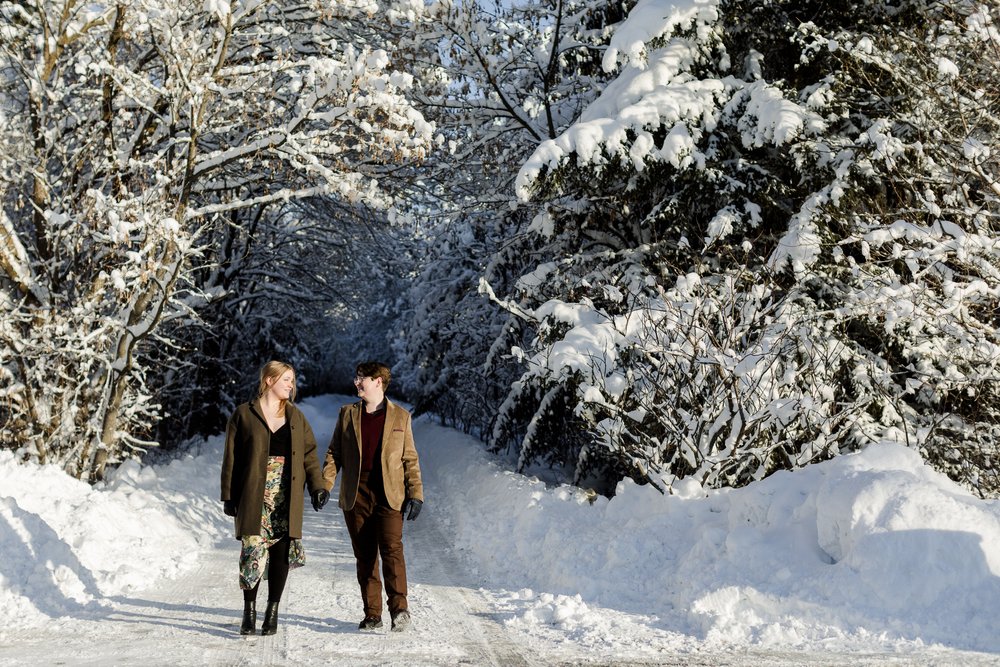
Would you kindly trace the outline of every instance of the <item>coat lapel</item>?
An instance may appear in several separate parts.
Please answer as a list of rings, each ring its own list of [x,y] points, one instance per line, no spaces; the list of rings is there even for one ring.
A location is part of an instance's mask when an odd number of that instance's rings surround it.
[[[260,397],[253,399],[250,403],[251,411],[264,426],[267,431],[270,432],[270,430],[267,424],[266,420],[263,415],[263,410],[260,404]]]
[[[390,436],[392,432],[396,417],[399,409],[390,401],[386,398],[386,415],[381,442],[383,455],[385,454]]]
[[[363,408],[363,401],[360,401],[352,406],[350,414],[358,452],[358,460],[362,460],[362,443],[361,420],[361,411]]]

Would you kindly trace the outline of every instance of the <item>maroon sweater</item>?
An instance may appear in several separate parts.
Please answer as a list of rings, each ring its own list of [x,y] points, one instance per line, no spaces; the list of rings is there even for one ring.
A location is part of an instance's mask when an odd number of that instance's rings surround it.
[[[375,466],[375,462],[380,450],[386,414],[386,410],[384,406],[371,415],[362,407],[361,425],[362,447],[361,472],[370,472]],[[382,472],[379,467],[378,473]]]

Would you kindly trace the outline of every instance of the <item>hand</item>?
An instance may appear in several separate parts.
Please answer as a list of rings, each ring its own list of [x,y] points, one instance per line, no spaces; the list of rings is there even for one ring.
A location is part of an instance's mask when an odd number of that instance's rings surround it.
[[[423,502],[421,500],[408,498],[404,502],[402,508],[402,513],[405,519],[410,520],[415,520],[419,514],[421,510]]]
[[[317,489],[311,493],[311,499],[312,505],[315,511],[320,511],[329,500],[329,492],[324,489]]]
[[[232,500],[225,500],[224,503],[224,513],[228,516],[232,517],[236,517],[238,507],[236,502]]]

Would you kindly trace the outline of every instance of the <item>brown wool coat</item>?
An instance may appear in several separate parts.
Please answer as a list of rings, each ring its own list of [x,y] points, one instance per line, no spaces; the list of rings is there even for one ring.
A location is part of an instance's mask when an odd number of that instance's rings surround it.
[[[386,416],[381,445],[381,465],[386,498],[393,509],[400,510],[405,499],[410,498],[423,501],[423,490],[417,452],[414,444],[410,412],[386,399]],[[359,484],[362,451],[361,416],[363,401],[343,406],[325,458],[323,473],[327,490],[332,490],[338,470],[343,472],[340,489],[339,506],[345,510],[353,509],[356,500]]]
[[[259,535],[267,468],[270,433],[258,400],[236,407],[227,425],[225,446],[221,472],[221,501],[234,500],[239,504],[235,521],[235,535],[237,539],[245,535]],[[291,460],[285,463],[291,467],[289,518],[289,537],[301,539],[304,499],[304,487],[308,486],[310,492],[325,487],[319,462],[315,437],[309,424],[302,412],[289,402],[285,408],[291,431]]]

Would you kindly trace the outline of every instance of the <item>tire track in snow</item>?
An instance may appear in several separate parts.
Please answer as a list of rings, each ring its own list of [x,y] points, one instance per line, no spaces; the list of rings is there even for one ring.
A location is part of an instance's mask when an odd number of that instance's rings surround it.
[[[187,644],[191,650],[186,654],[193,659],[199,646],[203,647],[202,659],[205,664],[250,666],[282,664],[286,641],[280,627],[278,635],[265,637],[259,635],[266,598],[266,582],[262,584],[258,604],[257,635],[243,636],[239,634],[243,606],[242,593],[237,582],[238,575],[239,541],[227,540],[202,553],[199,563],[192,571],[149,592],[150,603],[160,602],[161,614],[176,608],[182,615],[185,604],[192,610],[191,619],[194,629],[203,629],[208,636],[203,640],[196,633],[176,638],[182,646]],[[153,665],[162,654],[165,660],[172,652],[164,646],[161,652],[149,656]],[[285,591],[291,588],[290,581]]]
[[[389,613],[383,612],[383,628],[373,632],[359,632],[356,627],[363,614],[350,541],[339,508],[329,507],[319,514],[308,512],[306,518],[307,567],[290,575],[289,580],[295,579],[296,591],[291,598],[297,609],[289,635],[289,663],[309,664],[321,656],[326,667],[374,665],[501,665],[526,666],[540,664],[526,658],[512,642],[482,596],[464,584],[467,579],[452,550],[451,541],[430,512],[404,525],[404,542],[409,588],[408,599],[413,620],[410,629],[401,633],[391,632]]]
[[[505,629],[482,596],[469,586],[469,576],[461,574],[466,571],[454,552],[452,541],[435,517],[428,513],[411,524],[407,523],[409,538],[407,546],[408,573],[413,572],[411,579],[439,582],[432,586],[418,586],[417,591],[435,599],[443,618],[443,623],[454,627],[453,636],[462,638],[462,647],[470,653],[462,664],[506,666],[532,666],[541,664],[530,658],[510,638]]]

